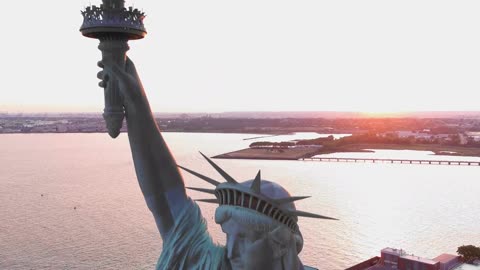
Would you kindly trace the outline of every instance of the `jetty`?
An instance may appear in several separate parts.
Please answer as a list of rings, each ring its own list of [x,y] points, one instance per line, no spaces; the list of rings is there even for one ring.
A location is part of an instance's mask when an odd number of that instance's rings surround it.
[[[396,159],[374,158],[353,158],[331,157],[305,157],[298,160],[307,161],[334,162],[353,162],[360,163],[358,162],[369,163],[381,163],[404,164],[416,164],[437,165],[445,165],[468,166],[480,166],[480,161],[465,161],[443,160],[425,160],[403,159]]]

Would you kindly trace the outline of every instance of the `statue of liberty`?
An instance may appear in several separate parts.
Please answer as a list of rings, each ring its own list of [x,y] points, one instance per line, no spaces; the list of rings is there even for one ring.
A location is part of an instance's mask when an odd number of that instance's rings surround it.
[[[238,182],[205,155],[206,160],[226,180],[221,182],[188,169],[177,165],[167,146],[155,121],[141,82],[132,61],[127,57],[125,67],[104,59],[97,64],[103,69],[96,75],[100,80],[99,87],[106,87],[110,81],[116,80],[123,98],[130,145],[139,184],[147,205],[153,215],[163,241],[163,249],[157,264],[157,269],[231,269],[235,270],[246,269],[284,269],[293,270],[312,269],[303,265],[298,256],[302,249],[303,239],[297,221],[299,216],[327,219],[331,218],[296,210],[294,201],[307,198],[291,196],[284,188],[273,182],[261,179],[260,171],[253,180]],[[218,204],[215,214],[215,221],[227,235],[226,246],[215,245],[207,231],[206,223],[197,204],[188,197],[182,176],[178,167],[211,184],[214,189],[190,188],[198,191],[211,194],[213,198],[198,201]]]

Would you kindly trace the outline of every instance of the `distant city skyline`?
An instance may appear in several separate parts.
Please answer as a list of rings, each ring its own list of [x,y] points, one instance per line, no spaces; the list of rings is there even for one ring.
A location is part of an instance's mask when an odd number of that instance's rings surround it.
[[[399,2],[371,1],[304,1],[300,2],[278,1],[257,1],[227,2],[218,0],[171,2],[157,2],[138,0],[125,2],[143,10],[147,15],[145,22],[148,34],[144,40],[131,42],[129,55],[136,64],[150,100],[153,111],[177,113],[251,111],[333,111],[375,113],[384,113],[418,111],[480,111],[476,93],[480,88],[480,35],[480,17],[475,13],[480,7],[479,1],[405,1]],[[82,37],[78,30],[82,21],[80,10],[90,4],[100,5],[101,1],[65,1],[56,0],[47,2],[35,1],[25,6],[24,2],[10,1],[4,4],[4,13],[0,18],[2,24],[16,26],[7,29],[1,47],[3,53],[2,86],[0,93],[0,112],[22,113],[43,112],[101,112],[103,108],[103,92],[98,86],[96,63],[101,55],[97,48],[99,42]]]

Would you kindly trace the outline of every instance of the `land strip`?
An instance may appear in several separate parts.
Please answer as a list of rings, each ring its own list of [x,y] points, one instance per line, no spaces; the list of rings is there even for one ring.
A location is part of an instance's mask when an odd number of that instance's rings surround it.
[[[248,148],[232,152],[219,155],[213,158],[232,159],[256,159],[279,160],[296,160],[313,156],[319,152],[320,148],[314,148],[306,147],[304,148],[287,148],[283,149],[267,148]]]
[[[296,160],[304,158],[310,158],[317,155],[338,153],[345,152],[373,152],[373,150],[407,150],[430,151],[437,155],[462,156],[480,157],[480,148],[476,148],[460,146],[437,145],[429,144],[397,145],[399,144],[351,144],[351,145],[317,147],[272,148],[247,148],[215,156],[214,158],[229,159],[256,159],[279,160]]]
[[[303,118],[268,118],[212,117],[208,115],[200,117],[194,117],[184,114],[176,117],[156,117],[156,121],[163,132],[193,132],[216,133],[243,133],[273,135],[297,132],[315,132],[325,134],[361,134],[366,132],[381,133],[400,131],[408,131],[423,132],[427,129],[429,134],[457,134],[463,132],[480,132],[480,117],[452,118],[323,118],[319,117]],[[72,115],[12,115],[0,113],[0,134],[5,133],[106,133],[105,122],[100,114]],[[126,124],[123,124],[122,132],[126,132]]]

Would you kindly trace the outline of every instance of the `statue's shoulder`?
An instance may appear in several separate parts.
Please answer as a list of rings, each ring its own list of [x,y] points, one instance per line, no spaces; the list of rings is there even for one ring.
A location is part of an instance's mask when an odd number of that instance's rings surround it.
[[[167,269],[171,270],[184,269],[211,269],[228,270],[228,261],[226,261],[226,254],[225,247],[214,243],[208,232],[205,219],[202,217],[201,212],[197,204],[189,199],[189,203],[180,211],[175,223],[168,235],[164,240],[163,245],[162,253],[157,264],[157,269]]]

